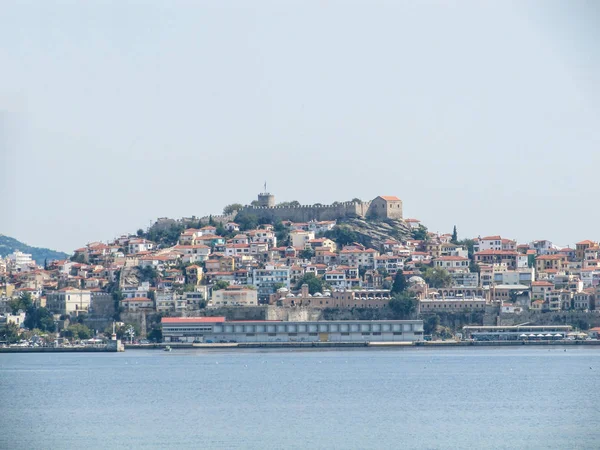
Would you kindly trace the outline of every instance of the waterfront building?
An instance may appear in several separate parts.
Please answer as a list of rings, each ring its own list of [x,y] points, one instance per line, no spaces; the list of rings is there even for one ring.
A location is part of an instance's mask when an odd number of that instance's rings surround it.
[[[287,342],[411,342],[423,340],[423,320],[334,321],[287,322],[277,321],[226,321],[224,317],[198,317],[176,318],[163,317],[161,321],[164,342]]]
[[[572,331],[571,325],[548,325],[544,326],[522,325],[514,326],[464,326],[462,330],[466,338],[471,338],[475,340],[485,340],[489,341],[506,340],[521,340],[525,339],[538,340],[554,340],[564,338]]]

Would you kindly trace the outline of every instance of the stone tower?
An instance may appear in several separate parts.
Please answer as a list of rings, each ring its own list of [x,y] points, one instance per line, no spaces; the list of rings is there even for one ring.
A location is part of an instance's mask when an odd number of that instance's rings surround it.
[[[267,192],[267,185],[265,181],[264,188],[264,192],[258,194],[258,206],[265,207],[274,207],[275,205],[275,196]]]

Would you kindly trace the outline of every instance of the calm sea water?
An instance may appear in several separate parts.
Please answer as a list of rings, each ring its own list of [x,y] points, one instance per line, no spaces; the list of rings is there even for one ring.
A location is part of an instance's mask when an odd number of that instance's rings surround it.
[[[119,354],[0,354],[0,449],[142,448],[369,449],[464,449],[589,449],[600,448],[600,349],[514,348],[290,351],[272,350],[215,351],[177,350],[172,352],[132,350]]]

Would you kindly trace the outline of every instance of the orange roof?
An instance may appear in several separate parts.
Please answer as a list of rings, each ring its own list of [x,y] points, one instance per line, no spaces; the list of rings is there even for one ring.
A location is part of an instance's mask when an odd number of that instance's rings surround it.
[[[215,322],[220,323],[225,322],[225,317],[166,317],[161,318],[161,323],[175,323],[186,324],[198,322],[203,323],[209,322],[210,323]]]
[[[400,199],[398,197],[394,196],[378,196],[381,198],[387,201],[400,201]]]

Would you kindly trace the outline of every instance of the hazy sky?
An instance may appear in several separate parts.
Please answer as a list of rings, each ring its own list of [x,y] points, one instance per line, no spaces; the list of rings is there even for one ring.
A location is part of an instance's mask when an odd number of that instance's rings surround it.
[[[455,223],[461,237],[498,234],[524,242],[545,238],[563,246],[585,238],[599,239],[600,119],[599,9],[593,1],[281,1],[4,1],[0,15],[0,232],[32,244],[70,251],[91,241],[108,239],[146,226],[157,217],[199,216],[220,212],[227,203],[252,201],[266,180],[277,201],[294,200],[309,204],[393,194],[403,198],[405,217],[420,218],[432,231],[450,232]]]

